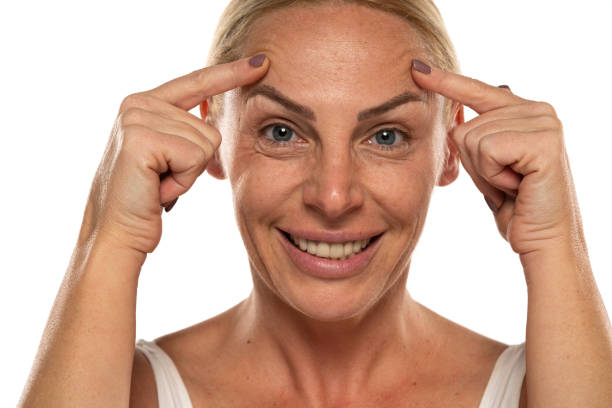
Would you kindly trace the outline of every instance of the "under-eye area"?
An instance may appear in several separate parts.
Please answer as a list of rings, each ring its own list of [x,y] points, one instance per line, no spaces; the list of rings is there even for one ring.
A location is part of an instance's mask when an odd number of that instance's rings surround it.
[[[290,234],[284,231],[280,230],[287,240],[302,251],[318,257],[331,259],[342,260],[348,259],[357,254],[363,251],[378,240],[383,235],[381,234],[365,239],[361,240],[341,242],[336,242],[314,241]]]

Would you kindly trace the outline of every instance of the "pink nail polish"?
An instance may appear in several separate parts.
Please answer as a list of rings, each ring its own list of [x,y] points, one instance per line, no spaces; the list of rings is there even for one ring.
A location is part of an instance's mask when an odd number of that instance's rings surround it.
[[[265,54],[259,54],[249,59],[249,65],[255,68],[262,66],[263,63],[265,59]]]
[[[430,74],[432,70],[430,66],[423,62],[417,59],[413,59],[412,62],[412,66],[415,70],[425,74]]]
[[[177,198],[168,203],[166,203],[162,204],[166,212],[169,212],[174,206],[178,200],[178,196]]]

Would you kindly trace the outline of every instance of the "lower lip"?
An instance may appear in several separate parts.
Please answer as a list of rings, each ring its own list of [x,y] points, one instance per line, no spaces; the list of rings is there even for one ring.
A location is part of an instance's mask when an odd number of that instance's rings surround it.
[[[359,274],[366,268],[377,248],[381,240],[379,237],[362,251],[345,260],[340,260],[317,257],[301,250],[294,246],[283,233],[277,230],[279,237],[289,256],[293,262],[299,269],[307,274],[318,278],[329,279],[340,279],[349,278]]]

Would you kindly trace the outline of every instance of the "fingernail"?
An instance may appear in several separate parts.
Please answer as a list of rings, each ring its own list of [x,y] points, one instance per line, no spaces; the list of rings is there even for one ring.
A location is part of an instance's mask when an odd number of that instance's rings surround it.
[[[510,87],[507,85],[500,85],[497,87],[507,89],[511,91]]]
[[[169,212],[174,206],[178,200],[178,196],[177,198],[168,203],[162,204],[162,205],[165,209],[166,212]]]
[[[249,59],[249,65],[255,68],[260,67],[263,63],[266,57],[265,54],[259,54]]]
[[[484,196],[485,201],[490,209],[493,213],[497,213],[498,209],[493,202],[493,201],[486,196]]]
[[[426,74],[430,74],[432,70],[430,66],[423,62],[417,59],[413,59],[412,62],[412,67],[416,70],[422,73]]]

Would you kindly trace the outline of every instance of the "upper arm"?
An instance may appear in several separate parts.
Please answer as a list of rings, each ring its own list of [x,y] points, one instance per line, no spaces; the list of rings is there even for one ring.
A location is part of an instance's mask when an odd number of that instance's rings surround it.
[[[130,396],[130,408],[158,407],[158,400],[155,380],[152,368],[147,358],[137,347],[135,350],[133,363]]]

